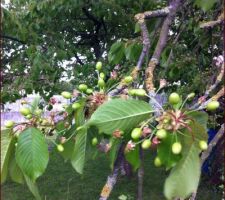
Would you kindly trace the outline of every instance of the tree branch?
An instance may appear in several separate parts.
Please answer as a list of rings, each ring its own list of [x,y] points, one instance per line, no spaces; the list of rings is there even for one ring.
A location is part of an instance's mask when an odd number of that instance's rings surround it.
[[[144,12],[145,19],[149,19],[155,17],[164,17],[168,15],[170,11],[170,7],[165,7],[165,8],[158,10],[152,11],[148,11]]]
[[[123,143],[120,147],[117,158],[115,162],[113,172],[108,176],[107,181],[102,190],[100,196],[99,200],[107,200],[115,184],[116,184],[119,173],[121,166],[121,161],[123,160],[124,152],[124,145]]]
[[[222,80],[222,79],[224,75],[224,62],[221,67],[221,69],[219,75],[218,75],[214,84],[210,86],[208,90],[207,89],[204,95],[204,96],[206,99],[209,95],[211,91],[212,93],[212,90],[214,90]]]
[[[216,19],[218,20],[206,22],[200,24],[200,28],[213,28],[214,26],[222,24],[224,21],[224,12],[222,12],[218,18]]]
[[[155,68],[159,61],[160,57],[161,54],[167,42],[169,30],[169,28],[173,21],[175,17],[177,11],[180,6],[181,6],[182,0],[173,0],[170,5],[169,8],[169,13],[164,21],[160,34],[160,36],[154,52],[152,57],[150,61],[146,70],[146,81],[145,79],[146,88],[148,92],[152,91],[156,91],[155,90],[153,82],[153,73]]]

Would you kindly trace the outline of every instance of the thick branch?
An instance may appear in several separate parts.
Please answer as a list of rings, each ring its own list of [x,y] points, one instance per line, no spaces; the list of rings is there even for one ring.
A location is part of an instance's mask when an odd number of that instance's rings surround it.
[[[150,43],[148,30],[146,25],[145,21],[141,23],[140,22],[140,27],[142,32],[143,42],[143,48],[137,64],[137,68],[140,69],[144,60],[144,59],[148,52],[150,47]]]
[[[181,6],[182,0],[173,0],[170,5],[169,8],[169,13],[164,21],[160,34],[160,36],[154,52],[152,57],[146,70],[146,78],[145,82],[146,84],[146,88],[149,92],[155,90],[153,82],[153,73],[155,68],[159,61],[160,56],[167,42],[170,25],[171,25],[175,17],[177,11],[180,6]]]
[[[152,11],[148,11],[144,12],[145,19],[149,19],[155,17],[164,17],[168,15],[170,11],[170,9],[169,11],[170,7],[165,7],[165,8],[158,10]]]

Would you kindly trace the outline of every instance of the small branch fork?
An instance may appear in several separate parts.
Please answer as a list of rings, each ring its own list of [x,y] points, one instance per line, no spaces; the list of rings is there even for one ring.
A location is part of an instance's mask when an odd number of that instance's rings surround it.
[[[145,84],[148,92],[155,91],[153,80],[154,78],[153,73],[156,66],[159,62],[160,57],[162,52],[165,47],[167,42],[170,25],[171,25],[175,17],[176,13],[178,9],[181,5],[183,1],[184,0],[173,0],[170,5],[170,6],[166,8],[166,12],[168,9],[168,13],[166,19],[165,19],[161,29],[160,36],[154,52],[152,57],[149,62],[148,66],[145,73],[146,75]]]

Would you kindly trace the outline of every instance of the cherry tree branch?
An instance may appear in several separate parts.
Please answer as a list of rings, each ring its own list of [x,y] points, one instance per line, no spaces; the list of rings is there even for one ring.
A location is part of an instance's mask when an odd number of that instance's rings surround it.
[[[213,28],[215,26],[222,24],[224,21],[224,12],[222,12],[218,18],[216,19],[218,20],[206,22],[200,24],[200,28]]]
[[[103,188],[101,192],[99,200],[106,200],[108,199],[111,192],[115,184],[116,184],[120,169],[121,169],[121,163],[123,159],[124,153],[124,147],[123,143],[120,147],[117,158],[115,162],[113,171],[112,172],[108,177],[106,183]]]
[[[164,17],[168,15],[170,11],[170,7],[166,7],[164,8],[159,10],[151,11],[147,11],[142,14],[144,14],[144,18],[147,19],[148,19],[156,17]]]
[[[139,71],[144,61],[145,56],[148,55],[150,44],[149,33],[146,24],[145,19],[149,19],[155,17],[164,17],[168,15],[169,11],[169,7],[165,7],[165,8],[159,10],[153,11],[147,11],[143,13],[136,14],[135,16],[135,20],[139,23],[142,35],[143,47],[142,51],[137,63],[136,67],[132,70],[131,75],[135,81],[135,78],[136,80]],[[109,93],[109,95],[113,96],[118,94],[126,88],[126,85],[124,85],[123,80],[122,80],[119,86],[114,90]]]
[[[166,18],[165,19],[161,30],[159,39],[152,57],[150,60],[150,61],[146,70],[146,78],[145,80],[146,88],[148,92],[152,91],[156,91],[155,90],[153,82],[153,73],[156,66],[159,62],[160,57],[163,50],[166,45],[167,42],[170,25],[171,25],[175,17],[177,11],[179,7],[180,7],[183,0],[172,0],[170,6],[167,8],[169,8],[169,12]]]
[[[191,107],[191,109],[196,109],[194,108],[198,107],[198,109],[202,109],[210,102],[214,100],[218,100],[220,97],[224,96],[224,91],[225,93],[224,88],[223,86],[223,88],[219,90],[216,94],[217,95],[215,95],[208,100],[203,103],[202,104],[200,100],[199,99],[198,103]]]
[[[209,95],[211,91],[212,92],[218,85],[222,80],[222,79],[224,75],[224,63],[221,67],[221,69],[219,75],[218,75],[214,84],[210,86],[208,90],[207,89],[204,96],[206,99]]]

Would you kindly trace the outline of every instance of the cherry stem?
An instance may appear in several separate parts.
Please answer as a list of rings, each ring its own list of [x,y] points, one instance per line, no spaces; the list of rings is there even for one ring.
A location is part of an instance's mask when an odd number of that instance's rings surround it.
[[[140,128],[142,129],[145,125],[149,123],[154,117],[155,116],[152,117],[149,119],[143,124],[142,125]]]
[[[183,102],[179,109],[181,110],[187,101],[188,99],[188,95],[185,100]]]
[[[110,92],[111,90],[120,84],[120,82],[119,82],[115,84],[110,88],[108,89],[106,93]]]
[[[153,132],[139,141],[133,144],[137,145],[141,143],[145,140],[149,138],[149,140],[151,140],[153,136],[154,135],[155,135],[156,130],[153,131]]]
[[[202,107],[204,108],[200,108],[189,111],[185,111],[184,114],[189,114],[193,112],[205,109],[207,107]]]

